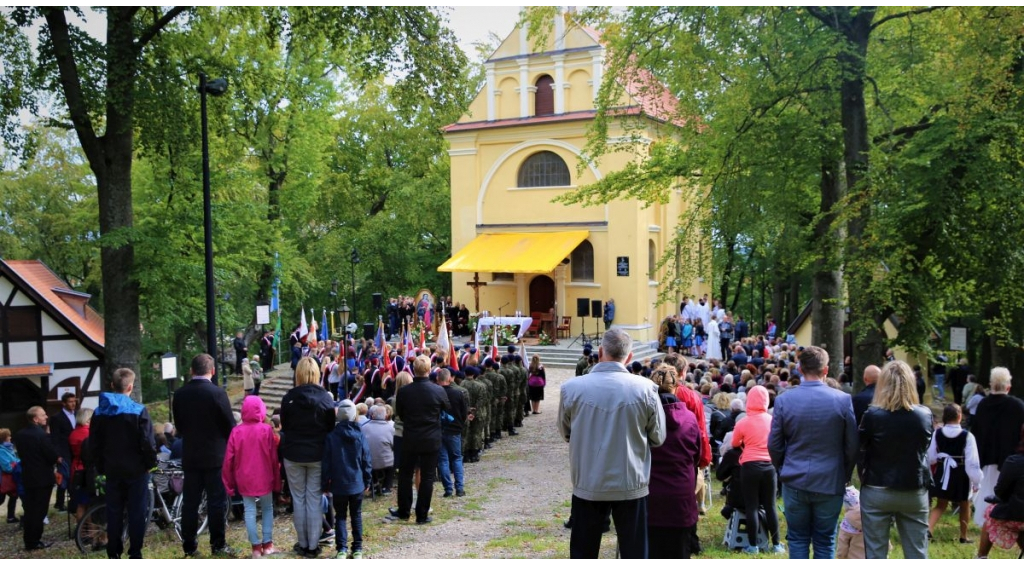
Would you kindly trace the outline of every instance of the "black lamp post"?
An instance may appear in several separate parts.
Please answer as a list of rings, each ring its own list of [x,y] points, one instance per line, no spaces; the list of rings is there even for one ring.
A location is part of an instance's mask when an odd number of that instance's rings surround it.
[[[358,250],[354,247],[351,253],[352,275],[352,315],[353,321],[358,318],[358,317],[355,311],[356,305],[356,299],[355,270],[356,266],[360,261]]]
[[[342,352],[344,371],[344,383],[345,397],[347,398],[349,393],[347,355],[347,348],[348,332],[347,327],[349,322],[350,310],[346,302],[343,298],[339,310],[339,315],[342,326],[342,332],[343,336],[341,348]],[[337,286],[337,281],[336,279],[334,285]]]
[[[199,90],[201,101],[202,164],[204,211],[205,276],[206,288],[207,353],[212,356],[216,354],[216,311],[214,280],[212,236],[212,211],[210,179],[207,104],[207,95],[220,96],[226,92],[228,85],[227,79],[221,78],[208,81],[205,73],[199,73]]]

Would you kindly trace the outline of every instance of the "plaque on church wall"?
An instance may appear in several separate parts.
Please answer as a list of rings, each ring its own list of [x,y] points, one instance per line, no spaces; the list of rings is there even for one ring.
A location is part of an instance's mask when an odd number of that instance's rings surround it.
[[[629,256],[621,256],[617,258],[617,275],[621,277],[629,277]]]

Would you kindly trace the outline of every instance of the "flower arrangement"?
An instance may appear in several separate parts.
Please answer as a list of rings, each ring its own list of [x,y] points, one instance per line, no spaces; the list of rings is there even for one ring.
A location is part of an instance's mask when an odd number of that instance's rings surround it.
[[[538,335],[539,345],[553,345],[554,343],[553,338],[544,331],[540,331]]]
[[[480,343],[493,344],[494,340],[494,332],[498,331],[498,344],[501,346],[512,344],[517,344],[519,341],[517,327],[505,325],[493,326],[485,327],[480,334],[479,339]]]
[[[435,336],[430,328],[426,328],[423,322],[418,322],[410,331],[413,342],[418,345],[421,333],[425,330],[425,342],[435,342]]]

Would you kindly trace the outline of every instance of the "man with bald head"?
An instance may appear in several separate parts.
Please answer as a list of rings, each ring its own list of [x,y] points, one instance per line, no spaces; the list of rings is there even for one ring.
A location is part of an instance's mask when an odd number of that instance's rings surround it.
[[[41,541],[44,530],[44,521],[54,485],[54,465],[61,460],[57,452],[45,430],[48,418],[44,408],[34,405],[27,412],[28,425],[13,436],[13,442],[22,463],[22,480],[24,491],[22,498],[24,515],[22,520],[24,547],[27,552],[49,547],[52,543]]]
[[[879,367],[875,365],[870,365],[864,369],[863,378],[865,387],[862,391],[854,395],[852,399],[855,417],[859,427],[863,415],[866,411],[873,400],[875,385],[880,375],[881,371]]]

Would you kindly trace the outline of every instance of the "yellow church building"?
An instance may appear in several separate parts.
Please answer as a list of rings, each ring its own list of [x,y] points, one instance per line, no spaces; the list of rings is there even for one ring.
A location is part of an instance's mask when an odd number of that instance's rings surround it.
[[[579,168],[581,152],[587,141],[588,127],[595,117],[595,102],[605,69],[606,52],[597,33],[574,24],[563,14],[556,16],[545,44],[539,47],[524,27],[515,28],[485,64],[486,81],[464,117],[445,129],[451,161],[452,258],[437,269],[452,273],[453,299],[490,315],[555,311],[558,320],[571,316],[571,334],[579,334],[582,327],[577,312],[578,300],[615,300],[614,326],[628,330],[636,340],[655,340],[660,319],[679,310],[678,298],[658,305],[659,285],[672,274],[655,269],[657,263],[673,240],[678,222],[687,210],[686,193],[675,189],[666,204],[621,200],[589,207],[551,203],[558,195],[597,181],[635,159],[635,151],[609,151],[598,163]],[[675,100],[664,89],[655,97],[649,85],[624,84],[618,114],[633,119],[628,132],[616,121],[609,124],[607,143],[635,143],[640,149],[671,133]],[[709,291],[710,270],[683,287],[686,293],[699,295]],[[694,256],[708,252],[695,242],[694,248],[680,250]],[[587,333],[596,333],[600,323],[588,318]],[[710,264],[710,256],[702,256],[701,264]]]

